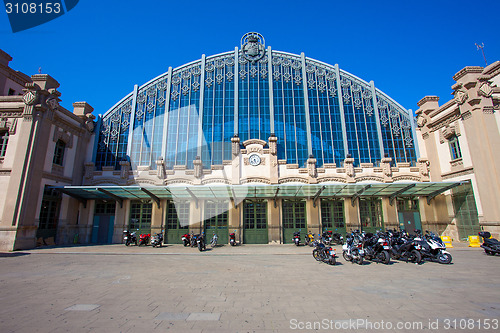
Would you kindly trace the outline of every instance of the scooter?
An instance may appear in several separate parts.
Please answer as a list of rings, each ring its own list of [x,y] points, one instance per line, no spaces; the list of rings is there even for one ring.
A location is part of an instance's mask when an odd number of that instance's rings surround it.
[[[235,236],[236,238],[235,232],[236,234],[236,229],[234,232],[229,234],[230,240],[230,244],[231,246],[235,246],[236,244],[236,240]]]
[[[343,258],[347,261],[361,265],[363,264],[364,250],[362,244],[362,240],[360,235],[353,233],[351,235],[347,235],[346,240],[342,247],[343,251]]]
[[[146,246],[149,243],[151,236],[150,234],[141,234],[139,240],[139,246],[144,245]]]
[[[217,246],[218,237],[214,229],[213,234],[213,236],[210,243],[211,247],[213,248]]]
[[[161,232],[156,234],[151,238],[151,245],[154,247],[162,247],[163,239],[163,233]]]
[[[132,243],[133,243],[137,246],[138,244],[137,239],[136,232],[129,233],[131,232],[127,230],[122,231],[124,235],[124,239],[123,237],[126,246],[128,246]]]
[[[309,231],[305,236],[305,241],[304,239],[305,245],[313,246],[314,238],[314,234]]]
[[[392,258],[400,260],[404,260],[407,262],[412,262],[418,264],[422,261],[422,257],[420,251],[422,248],[420,242],[413,239],[405,232],[395,232],[395,233],[388,231],[388,242],[391,247],[391,254]]]
[[[300,230],[296,232],[294,232],[292,240],[295,244],[297,246],[301,245],[300,244]]]
[[[182,235],[182,240],[183,244],[185,247],[189,246],[191,242],[191,238],[189,233]]]
[[[450,264],[452,260],[451,254],[446,250],[446,246],[440,237],[431,232],[427,231],[426,232],[425,236],[422,236],[420,230],[414,230],[417,235],[414,239],[421,247],[420,253],[423,259],[427,259],[436,260],[442,264]]]
[[[497,239],[491,238],[490,239],[491,235],[490,232],[484,231],[483,232],[479,232],[478,235],[483,238],[483,244],[480,246],[485,250],[485,254],[494,256],[492,255],[500,254],[500,243]]]

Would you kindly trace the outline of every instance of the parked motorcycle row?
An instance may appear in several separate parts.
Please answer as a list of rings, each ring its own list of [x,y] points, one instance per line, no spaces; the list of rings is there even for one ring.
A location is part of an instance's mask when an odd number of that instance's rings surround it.
[[[441,238],[432,232],[426,231],[424,235],[420,230],[414,230],[415,234],[411,235],[404,231],[388,230],[384,232],[378,231],[374,234],[356,230],[346,235],[345,239],[341,234],[326,230],[316,235],[309,231],[304,237],[304,244],[314,247],[312,254],[315,259],[332,265],[336,263],[336,252],[330,245],[337,244],[342,245],[342,255],[345,260],[361,265],[365,260],[389,264],[392,259],[420,264],[423,260],[436,261],[442,264],[448,264],[452,263],[452,257]],[[138,239],[136,232],[125,230],[123,234],[123,239],[126,246],[133,244],[137,246],[148,245],[155,247],[163,247],[163,232],[155,234],[151,238],[151,234],[140,234]],[[481,246],[487,255],[493,255],[500,254],[500,242],[492,237],[490,233],[482,231],[478,235],[484,239]],[[183,234],[182,239],[184,246],[196,247],[201,251],[206,250],[205,237],[204,232],[198,234],[190,233]],[[301,237],[301,230],[293,233],[292,241],[299,247]],[[235,231],[229,234],[229,244],[233,246],[237,245]],[[218,235],[214,232],[210,242],[212,248],[217,246],[218,240]]]
[[[151,237],[151,234],[140,234],[139,239],[138,240],[136,232],[131,232],[128,230],[123,231],[123,239],[126,246],[133,244],[137,246],[148,245],[155,247],[162,247],[164,238],[162,232],[156,234]],[[193,231],[191,234],[187,233],[183,235],[181,239],[184,246],[197,247],[201,251],[206,250],[205,237],[204,231],[200,234],[196,234],[195,235]],[[210,242],[212,248],[216,247],[218,242],[218,235],[214,232]],[[235,246],[236,242],[235,232],[230,233],[230,245]]]
[[[336,255],[335,250],[328,246],[333,243],[342,244],[342,255],[345,260],[353,263],[362,264],[364,260],[368,260],[385,264],[389,264],[392,259],[415,263],[420,263],[424,260],[431,261],[436,261],[442,264],[450,264],[452,260],[451,254],[447,251],[444,243],[436,234],[426,231],[425,235],[415,229],[415,235],[411,235],[404,231],[389,230],[385,232],[379,231],[375,233],[367,233],[356,230],[351,233],[346,235],[345,244],[342,236],[338,237],[330,231],[326,231],[319,235],[318,239],[311,242],[314,238],[314,234],[308,233],[305,239],[305,244],[315,247],[312,254],[316,260],[325,262],[329,264],[335,264]],[[296,239],[300,237],[300,231],[295,233],[293,239],[297,246]],[[500,242],[494,240],[498,243],[489,242],[498,246],[497,250],[500,251]],[[488,252],[493,253],[492,248],[488,248]]]

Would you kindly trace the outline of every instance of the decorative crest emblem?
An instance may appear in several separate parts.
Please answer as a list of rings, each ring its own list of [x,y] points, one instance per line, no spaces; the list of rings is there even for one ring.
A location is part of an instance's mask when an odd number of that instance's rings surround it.
[[[265,51],[265,41],[262,35],[256,32],[249,32],[244,35],[241,40],[241,48],[244,58],[253,63],[254,63],[264,57]]]
[[[23,101],[24,101],[26,105],[31,105],[35,102],[37,95],[36,97],[36,92],[31,91],[27,91],[23,96]]]

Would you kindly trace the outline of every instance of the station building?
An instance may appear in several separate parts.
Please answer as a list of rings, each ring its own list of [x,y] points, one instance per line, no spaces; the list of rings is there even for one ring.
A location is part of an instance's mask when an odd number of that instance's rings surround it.
[[[121,243],[124,229],[150,233],[165,232],[166,243],[180,243],[182,234],[189,232],[217,233],[221,243],[227,243],[229,232],[236,232],[238,241],[248,244],[289,243],[295,230],[318,232],[327,229],[342,233],[357,229],[369,231],[392,228],[427,229],[442,233],[464,233],[462,226],[466,224],[475,231],[481,223],[494,229],[500,222],[498,215],[487,215],[483,206],[466,220],[455,217],[455,199],[465,197],[479,207],[477,184],[479,168],[467,177],[444,168],[439,128],[429,126],[444,119],[433,115],[449,112],[438,107],[436,97],[427,97],[419,102],[418,118],[376,87],[373,81],[367,82],[339,68],[305,56],[273,50],[259,33],[247,33],[232,51],[199,59],[169,71],[134,89],[102,116],[94,117],[92,107],[84,102],[74,103],[72,112],[59,106],[58,82],[47,74],[38,74],[17,83],[22,95],[0,96],[2,159],[0,163],[0,184],[7,190],[0,199],[0,241],[2,249],[23,249],[45,244],[92,243]],[[492,90],[489,99],[493,117],[498,137],[498,120],[496,82],[485,80]],[[466,147],[464,129],[459,137],[461,147]],[[467,150],[462,148],[462,158],[467,169]],[[6,63],[1,69],[14,73]]]

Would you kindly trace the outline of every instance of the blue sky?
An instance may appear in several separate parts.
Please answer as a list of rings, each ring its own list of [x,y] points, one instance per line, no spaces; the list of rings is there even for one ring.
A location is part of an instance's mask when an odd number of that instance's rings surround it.
[[[48,23],[22,32],[12,34],[6,13],[0,13],[0,47],[14,58],[10,66],[29,75],[38,73],[38,67],[59,81],[63,106],[71,110],[74,101],[86,101],[94,107],[96,114],[102,114],[132,90],[134,84],[140,85],[167,71],[169,66],[175,67],[201,58],[202,54],[210,55],[231,50],[240,45],[242,35],[250,31],[258,31],[265,37],[266,45],[276,50],[294,53],[304,52],[306,56],[331,64],[338,63],[341,68],[367,81],[373,80],[375,85],[407,109],[417,110],[417,101],[428,94],[440,96],[442,104],[451,98],[452,76],[465,66],[484,66],[483,56],[474,43],[484,43],[484,50],[489,64],[500,59],[500,51],[497,16],[500,11],[500,0],[461,1],[402,1],[295,1],[261,0],[243,1],[172,1],[168,0],[120,1],[80,0],[79,4],[70,12]]]

